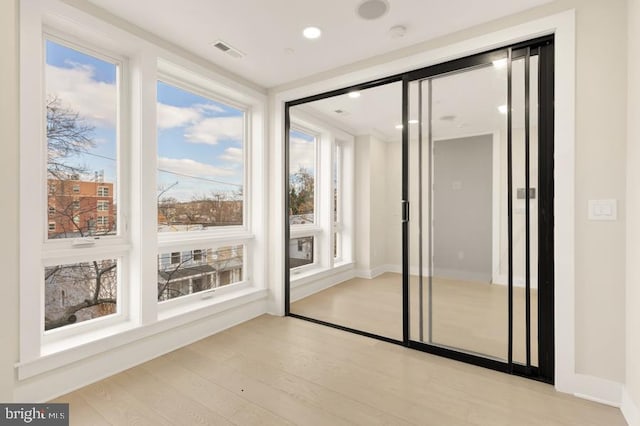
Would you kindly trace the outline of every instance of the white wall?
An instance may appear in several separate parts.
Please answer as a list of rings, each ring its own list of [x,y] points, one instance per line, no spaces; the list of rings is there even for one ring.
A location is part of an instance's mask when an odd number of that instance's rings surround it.
[[[394,166],[386,158],[387,152],[386,143],[371,135],[361,135],[356,137],[355,144],[355,217],[355,255],[356,269],[360,275],[367,276],[374,274],[384,266],[386,261],[387,233],[388,224],[387,219],[387,208],[388,204],[386,191],[387,181],[387,175]]]
[[[624,212],[625,200],[626,92],[626,5],[624,1],[589,1],[576,1],[577,16],[576,178],[576,372],[620,382],[625,378],[624,339],[625,222],[624,213],[614,222],[595,222],[587,220],[587,201],[591,199],[612,198],[619,200],[619,212]]]
[[[3,148],[0,157],[0,192],[2,200],[0,204],[0,221],[4,224],[0,229],[0,268],[3,272],[2,297],[0,297],[0,322],[2,329],[0,342],[0,401],[12,401],[15,376],[13,365],[18,359],[18,211],[19,202],[17,177],[18,175],[18,142],[19,138],[18,123],[18,26],[17,22],[18,0],[5,0],[0,3],[0,48],[3,58],[0,70],[0,138]]]
[[[640,425],[640,270],[637,263],[640,258],[640,107],[640,0],[629,0],[628,57],[628,105],[627,190],[627,232],[626,323],[626,391],[628,399],[627,406],[623,405],[623,409],[629,421],[631,416],[635,415],[635,426]]]

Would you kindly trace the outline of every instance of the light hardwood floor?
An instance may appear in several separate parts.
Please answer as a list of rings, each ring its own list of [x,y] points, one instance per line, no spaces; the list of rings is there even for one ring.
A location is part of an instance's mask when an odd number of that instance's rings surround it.
[[[439,278],[434,278],[432,298],[432,343],[503,360],[507,359],[508,339],[508,290],[506,286]],[[305,316],[395,339],[402,340],[402,275],[395,273],[385,273],[373,279],[354,278],[291,304],[291,312]],[[428,312],[428,297],[426,279],[423,285],[423,339],[419,334],[419,297],[417,276],[411,278],[410,297],[410,327],[412,340],[428,342],[429,317]],[[523,288],[514,288],[514,362],[526,363],[525,329],[525,293]],[[537,366],[537,292],[533,289],[531,301],[531,344],[532,364]]]
[[[383,425],[436,425],[440,426],[485,425],[499,426],[540,425],[618,426],[626,424],[617,409],[555,392],[552,386],[468,365],[297,319],[274,317],[265,315],[59,398],[54,402],[69,402],[72,425],[251,425]]]

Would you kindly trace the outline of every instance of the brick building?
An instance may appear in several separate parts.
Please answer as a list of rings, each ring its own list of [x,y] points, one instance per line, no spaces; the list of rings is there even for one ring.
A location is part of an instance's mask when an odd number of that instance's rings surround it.
[[[48,238],[60,238],[79,237],[91,235],[108,235],[116,232],[116,207],[114,203],[114,183],[104,182],[100,179],[93,181],[87,181],[71,179],[66,180],[48,179]]]

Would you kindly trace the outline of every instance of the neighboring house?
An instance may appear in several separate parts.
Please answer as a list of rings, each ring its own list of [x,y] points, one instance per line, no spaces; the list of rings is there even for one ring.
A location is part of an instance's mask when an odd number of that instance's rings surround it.
[[[219,287],[238,282],[243,281],[243,246],[232,246],[215,249],[200,249],[189,251],[163,253],[158,258],[158,300],[162,301]]]

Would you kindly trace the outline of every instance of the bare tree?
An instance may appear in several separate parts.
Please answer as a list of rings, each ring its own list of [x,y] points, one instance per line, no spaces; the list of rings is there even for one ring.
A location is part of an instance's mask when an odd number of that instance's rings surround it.
[[[86,172],[86,167],[70,164],[65,160],[69,157],[79,153],[85,152],[90,148],[95,146],[95,142],[92,138],[94,127],[88,124],[78,113],[64,106],[58,96],[49,94],[46,101],[47,123],[48,167],[48,173],[57,179],[69,179],[70,176],[79,175]]]
[[[54,287],[60,291],[64,298],[71,299],[71,304],[66,305],[62,299],[61,309],[46,308],[45,323],[45,330],[51,329],[77,322],[79,313],[85,311],[87,318],[93,318],[115,312],[117,300],[117,260],[102,260],[68,265],[59,265],[45,268],[45,284],[50,287]],[[82,299],[80,295],[88,293],[88,297]]]
[[[82,199],[73,196],[71,180],[80,180],[80,176],[87,173],[87,167],[68,160],[87,151],[96,145],[93,137],[94,127],[86,123],[79,113],[63,105],[60,99],[54,95],[49,95],[46,102],[47,122],[48,173],[55,186],[49,193],[49,216],[64,228],[55,235],[61,237],[96,235],[93,231],[95,224],[79,222],[78,218],[98,209],[94,204],[82,205]],[[115,312],[117,300],[117,261],[108,259],[89,262],[45,267],[45,284],[48,295],[45,310],[45,329],[52,329],[76,322],[80,314],[88,319]],[[115,225],[115,220],[110,220],[109,229],[103,229],[101,233],[110,233]],[[51,303],[52,299],[61,303]]]
[[[297,172],[291,174],[289,180],[289,201],[290,215],[301,215],[313,213],[314,205],[314,178],[309,171],[301,167]]]

